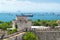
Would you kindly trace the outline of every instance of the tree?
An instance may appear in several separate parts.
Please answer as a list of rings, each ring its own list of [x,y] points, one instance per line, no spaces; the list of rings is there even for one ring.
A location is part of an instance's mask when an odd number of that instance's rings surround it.
[[[40,22],[36,21],[33,21],[33,25],[36,26],[40,26]]]
[[[10,28],[12,27],[7,24],[8,23],[3,23],[1,24],[0,25],[0,29],[5,30],[8,28]]]
[[[56,23],[51,23],[52,28],[54,29],[56,25],[57,26],[59,25]]]
[[[0,23],[5,23],[2,21],[0,21]]]
[[[38,38],[34,33],[30,32],[26,32],[23,37],[23,40],[38,40]]]
[[[53,28],[56,26],[58,26],[56,22],[58,20],[35,20],[34,22],[33,20],[33,25],[36,26],[41,26],[39,25],[44,26],[49,26]]]

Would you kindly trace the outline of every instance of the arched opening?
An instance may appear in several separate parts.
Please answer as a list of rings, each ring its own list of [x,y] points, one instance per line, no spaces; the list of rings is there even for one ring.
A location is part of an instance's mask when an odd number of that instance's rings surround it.
[[[17,30],[18,27],[16,23],[15,27]]]

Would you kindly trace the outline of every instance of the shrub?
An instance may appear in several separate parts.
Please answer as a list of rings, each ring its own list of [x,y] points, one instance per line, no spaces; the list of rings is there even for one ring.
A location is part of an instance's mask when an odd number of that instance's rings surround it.
[[[17,32],[17,29],[13,29],[11,30],[10,30],[6,33],[11,34]]]
[[[23,37],[23,40],[38,40],[38,38],[34,33],[30,32],[26,32]]]

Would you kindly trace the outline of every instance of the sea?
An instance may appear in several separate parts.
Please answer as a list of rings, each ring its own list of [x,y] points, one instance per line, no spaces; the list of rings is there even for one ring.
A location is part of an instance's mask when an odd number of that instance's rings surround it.
[[[33,17],[30,17],[29,15],[28,19],[33,20],[39,20],[37,19],[44,20],[60,20],[60,12],[59,14],[55,13],[32,13]],[[3,21],[8,22],[14,20],[16,17],[16,15],[21,15],[21,13],[0,13],[0,21]]]

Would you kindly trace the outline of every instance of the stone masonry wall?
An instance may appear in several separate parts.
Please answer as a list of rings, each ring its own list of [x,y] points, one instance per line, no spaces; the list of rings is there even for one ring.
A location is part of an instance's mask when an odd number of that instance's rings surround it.
[[[60,31],[41,31],[43,32],[39,31],[36,31],[37,37],[38,35],[39,40],[60,40]]]
[[[15,35],[12,36],[4,39],[2,40],[22,40],[22,38],[25,32]]]

